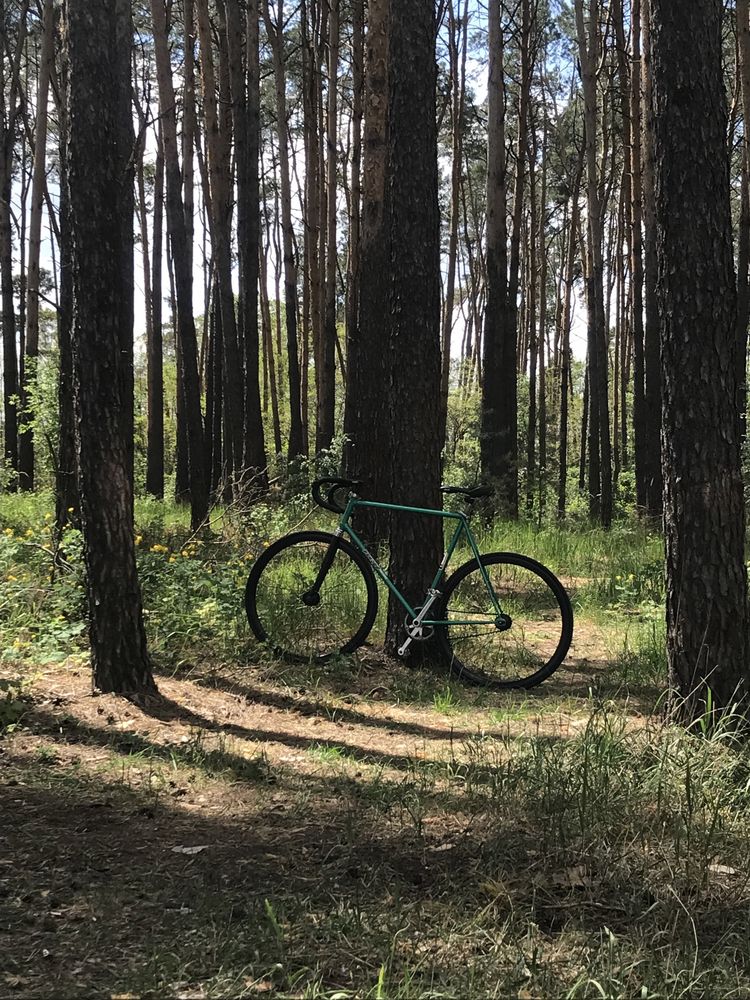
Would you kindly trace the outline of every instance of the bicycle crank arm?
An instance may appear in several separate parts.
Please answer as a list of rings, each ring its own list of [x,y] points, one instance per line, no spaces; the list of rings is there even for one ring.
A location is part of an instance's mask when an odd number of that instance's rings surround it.
[[[399,657],[405,657],[410,646],[413,641],[421,641],[424,637],[423,633],[424,629],[423,622],[432,606],[441,594],[438,590],[429,590],[427,596],[426,602],[412,622],[406,626],[407,630],[407,638],[397,651]]]

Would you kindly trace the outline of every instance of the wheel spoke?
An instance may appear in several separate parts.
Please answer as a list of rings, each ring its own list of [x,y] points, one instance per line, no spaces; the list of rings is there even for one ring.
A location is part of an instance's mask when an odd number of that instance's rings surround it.
[[[277,653],[294,660],[314,660],[326,658],[348,648],[363,629],[368,632],[374,612],[369,607],[371,596],[363,571],[346,548],[338,548],[329,570],[316,593],[317,601],[304,601],[308,594],[312,594],[324,559],[330,548],[331,536],[307,533],[291,537],[287,544],[272,548],[251,574],[247,590],[248,616],[256,635],[260,632]]]
[[[530,560],[515,556],[490,555],[483,558],[489,580],[503,613],[511,618],[510,628],[471,625],[471,618],[494,619],[496,615],[483,575],[476,563],[458,571],[446,597],[447,609],[445,616],[449,624],[441,630],[442,639],[467,679],[495,686],[524,686],[542,679],[558,665],[569,645],[572,617],[568,600],[560,584],[542,567]]]

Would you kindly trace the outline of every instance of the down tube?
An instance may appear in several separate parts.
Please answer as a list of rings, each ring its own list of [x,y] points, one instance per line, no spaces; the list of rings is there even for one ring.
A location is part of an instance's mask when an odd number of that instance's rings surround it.
[[[391,580],[387,574],[377,562],[371,554],[360,537],[355,532],[350,523],[346,523],[345,529],[360,550],[367,559],[372,569],[391,592],[399,601],[412,618],[416,617],[416,610],[412,608]]]

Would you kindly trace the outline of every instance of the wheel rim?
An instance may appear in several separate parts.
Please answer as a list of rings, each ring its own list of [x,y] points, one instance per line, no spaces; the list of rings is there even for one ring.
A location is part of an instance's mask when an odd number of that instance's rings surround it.
[[[504,615],[511,616],[511,628],[504,628],[502,620],[498,620],[488,595],[481,571],[476,567],[459,580],[447,596],[446,620],[450,623],[446,630],[455,664],[482,683],[504,686],[520,686],[538,675],[552,672],[565,654],[566,621],[560,599],[546,579],[529,566],[498,561],[485,567]]]
[[[356,647],[355,637],[365,625],[368,603],[367,585],[362,571],[346,551],[340,548],[319,591],[315,592],[314,585],[322,563],[331,543],[327,540],[304,540],[283,548],[274,554],[263,568],[255,586],[254,603],[258,620],[267,642],[279,656],[301,661],[327,658],[338,653],[345,653]]]

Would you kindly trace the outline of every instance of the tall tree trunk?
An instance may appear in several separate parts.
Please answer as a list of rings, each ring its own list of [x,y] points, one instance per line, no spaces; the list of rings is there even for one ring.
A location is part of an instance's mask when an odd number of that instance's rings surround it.
[[[101,690],[132,694],[156,690],[147,649],[135,555],[133,523],[133,136],[130,66],[132,24],[129,0],[68,0],[69,118],[69,193],[73,241],[74,303],[73,351],[77,438],[94,684]]]
[[[750,262],[750,4],[749,0],[736,0],[736,9],[740,81],[741,85],[743,116],[743,149],[741,175],[741,209],[738,242],[738,314],[737,318],[738,370],[742,439],[746,438],[748,324],[750,317],[750,289],[748,283],[748,266]]]
[[[650,0],[642,0],[643,58],[641,65],[644,116],[642,168],[643,172],[644,270],[645,327],[644,340],[646,396],[645,430],[646,434],[646,508],[651,515],[660,516],[663,506],[662,447],[661,441],[662,415],[659,317],[657,302],[657,265],[653,131],[652,114],[652,87],[650,29]]]
[[[212,253],[217,281],[218,302],[221,313],[223,352],[223,397],[228,438],[225,442],[225,460],[228,481],[233,488],[242,476],[244,416],[243,367],[239,345],[232,284],[232,246],[231,242],[232,186],[230,159],[231,140],[229,121],[220,111],[212,42],[212,27],[209,19],[208,0],[197,0],[196,10],[197,14],[204,113],[205,118],[209,189],[205,197],[209,210]],[[241,161],[246,155],[246,134],[244,120],[239,135],[235,136],[237,158]],[[227,33],[220,31],[220,76],[225,77]],[[228,101],[221,99],[221,110],[226,113]],[[219,85],[226,89],[223,80]]]
[[[290,169],[286,93],[286,77],[283,44],[283,0],[277,0],[277,23],[270,16],[268,0],[263,0],[263,13],[272,52],[275,86],[280,175],[285,297],[285,312],[289,381],[290,427],[288,447],[288,456],[291,461],[307,453],[308,449],[302,431],[300,380],[297,325],[298,309],[297,268],[294,247],[291,194],[291,173]]]
[[[744,550],[745,520],[739,433],[736,288],[733,266],[728,156],[726,142],[727,118],[722,70],[722,4],[717,0],[683,0],[678,9],[668,0],[652,0],[651,11],[659,313],[661,323],[667,608],[667,649],[674,708],[688,722],[723,712],[734,704],[747,705],[749,693],[747,579]]]
[[[461,0],[456,0],[456,7],[454,11],[454,0],[450,0],[448,7],[449,29],[449,46],[451,81],[452,153],[451,178],[451,208],[444,311],[442,321],[441,347],[442,351],[440,422],[439,437],[442,447],[445,442],[451,363],[451,337],[454,323],[455,289],[458,249],[458,237],[461,209],[460,187],[463,165],[463,143],[465,88],[468,28],[468,0],[461,14]]]
[[[366,482],[368,496],[383,500],[390,496],[390,473],[383,456],[389,453],[390,386],[388,379],[389,336],[388,315],[388,278],[389,242],[385,200],[388,178],[388,80],[389,0],[370,0],[366,53],[362,205],[361,273],[357,335],[348,345],[348,370],[345,423],[350,441],[345,453],[345,472],[349,477]],[[358,517],[358,529],[371,544],[384,542],[388,533],[387,517],[364,511]]]
[[[24,371],[26,376],[20,390],[27,426],[19,441],[19,480],[22,490],[33,490],[35,483],[34,414],[34,385],[36,381],[39,349],[39,296],[42,211],[46,187],[46,152],[49,88],[54,58],[54,12],[52,0],[44,0],[42,19],[42,37],[38,80],[31,192],[31,209],[28,239],[28,265],[26,289],[26,331]]]
[[[337,333],[336,324],[337,247],[336,229],[337,211],[337,167],[338,125],[337,84],[339,53],[339,0],[328,0],[328,69],[326,143],[327,254],[326,259],[324,321],[319,359],[320,369],[317,419],[316,452],[320,453],[330,447],[335,431],[335,349]]]
[[[570,347],[571,313],[571,305],[575,263],[575,253],[580,210],[579,200],[584,160],[584,152],[582,148],[574,183],[571,204],[570,223],[565,270],[562,323],[560,381],[559,452],[559,468],[557,513],[558,519],[564,519],[566,513],[568,462],[569,384],[572,357]]]
[[[645,369],[643,329],[640,192],[641,188],[639,87],[635,83],[639,78],[638,58],[640,47],[639,0],[633,2],[632,15],[633,59],[629,68],[622,0],[613,0],[613,14],[616,36],[621,121],[620,136],[623,152],[622,188],[624,216],[624,236],[628,249],[628,258],[631,263],[630,281],[633,295],[632,309],[633,377],[633,450],[635,470],[637,504],[641,511],[647,506],[645,426]],[[626,410],[626,395],[622,393],[623,418]],[[627,463],[627,453],[623,450],[622,461]],[[626,368],[622,365],[623,376]]]
[[[632,55],[630,105],[631,114],[632,194],[631,274],[634,359],[640,349],[642,370],[641,431],[640,440],[636,431],[635,447],[640,459],[643,494],[641,501],[645,514],[656,514],[660,509],[660,504],[653,508],[654,482],[660,487],[660,420],[654,430],[649,419],[647,362],[644,323],[643,199],[642,110],[641,79],[642,73],[641,46],[641,0],[632,0],[631,21]]]
[[[60,59],[59,85],[60,97],[58,108],[59,121],[60,217],[60,277],[58,311],[58,346],[59,358],[58,413],[59,430],[55,492],[55,522],[58,539],[62,537],[62,531],[71,520],[71,509],[78,520],[76,510],[79,506],[75,427],[72,338],[74,299],[73,276],[73,256],[68,177],[68,133],[69,129],[67,96],[68,82],[67,54],[64,47]]]
[[[602,199],[600,193],[597,157],[598,107],[596,88],[596,73],[599,51],[599,34],[596,0],[589,0],[588,37],[584,19],[583,0],[576,0],[575,8],[585,107],[589,268],[587,297],[589,336],[589,509],[591,518],[608,528],[612,517],[612,472],[607,369],[608,365],[607,336],[604,313],[604,289]]]
[[[266,458],[261,409],[259,377],[259,330],[258,291],[260,248],[260,185],[259,181],[260,121],[259,0],[251,0],[247,5],[244,27],[245,43],[245,67],[243,73],[242,24],[239,0],[226,0],[227,22],[227,41],[230,59],[232,88],[232,108],[236,149],[237,199],[237,240],[240,276],[239,291],[239,313],[245,377],[244,388],[243,467],[248,482],[256,490],[267,486]]]
[[[204,429],[201,411],[197,340],[193,313],[191,259],[182,193],[182,180],[178,153],[174,90],[171,71],[164,0],[151,0],[158,88],[165,161],[167,223],[174,271],[177,319],[179,382],[178,392],[184,412],[189,467],[192,527],[195,531],[204,523],[208,512],[208,483],[206,474]]]
[[[486,246],[487,296],[484,324],[482,401],[480,438],[482,474],[497,483],[499,509],[509,517],[518,517],[517,454],[517,366],[515,321],[511,337],[507,317],[514,308],[509,304],[508,267],[505,113],[504,45],[500,2],[489,4],[489,42],[487,201]]]
[[[151,302],[146,304],[151,316],[147,341],[147,366],[148,402],[146,492],[158,498],[164,497],[164,388],[163,365],[162,300],[163,217],[164,193],[164,159],[161,127],[158,132],[154,187],[152,271],[151,286]]]
[[[353,103],[352,112],[351,197],[346,293],[346,336],[348,367],[348,375],[344,389],[345,396],[344,415],[344,442],[343,463],[344,469],[349,463],[352,429],[350,425],[352,409],[349,401],[348,384],[350,376],[352,350],[359,337],[358,323],[359,291],[361,277],[362,147],[362,126],[364,111],[364,0],[353,0],[352,13],[352,65]]]
[[[387,202],[387,217],[390,237],[389,260],[392,400],[398,400],[398,410],[392,416],[390,459],[393,491],[403,503],[432,508],[440,508],[441,443],[438,439],[440,379],[440,250],[436,116],[435,8],[433,0],[413,0],[408,6],[396,3],[392,6],[388,67],[390,116],[388,150],[390,174]],[[420,603],[442,554],[442,521],[437,518],[392,517],[390,532],[390,574],[413,607]],[[386,646],[393,651],[404,636],[404,607],[391,596],[389,603]]]
[[[12,59],[7,60],[11,65],[6,66],[6,52],[0,60],[0,293],[2,299],[3,378],[4,428],[4,456],[11,469],[17,471],[19,463],[18,418],[19,374],[19,357],[17,343],[13,272],[13,236],[11,210],[13,175],[13,159],[18,117],[20,113],[17,82],[20,78],[20,64],[25,45],[28,0],[23,0],[18,23],[18,32]],[[0,13],[4,24],[8,0],[0,0]],[[18,482],[15,477],[11,482],[11,488],[17,487]],[[6,72],[11,76],[7,84]]]

